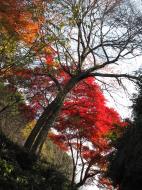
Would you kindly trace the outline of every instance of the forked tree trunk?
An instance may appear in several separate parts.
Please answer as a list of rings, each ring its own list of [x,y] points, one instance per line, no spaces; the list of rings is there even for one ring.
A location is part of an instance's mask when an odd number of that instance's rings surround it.
[[[59,92],[57,96],[53,102],[46,108],[41,116],[37,122],[34,128],[27,139],[27,140],[24,145],[28,152],[32,152],[33,153],[38,154],[41,149],[44,142],[45,141],[49,131],[53,125],[63,104],[65,98],[67,94],[75,85],[79,80],[79,78],[73,78],[75,79],[71,79],[61,92]]]

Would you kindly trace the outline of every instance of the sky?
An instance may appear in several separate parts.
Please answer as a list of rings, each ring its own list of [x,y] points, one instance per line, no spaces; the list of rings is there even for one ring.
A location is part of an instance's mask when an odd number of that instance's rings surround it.
[[[124,89],[120,86],[117,84],[116,83],[118,90],[115,90],[114,88],[114,94],[112,91],[112,97],[106,92],[105,94],[108,100],[108,105],[116,109],[123,119],[124,118],[131,117],[131,109],[132,103],[131,99],[132,99],[134,93],[136,93],[136,91],[135,84],[126,79],[124,81],[123,79],[123,84],[126,89]],[[132,75],[136,75],[135,74],[134,72],[140,70],[138,69],[142,68],[142,56],[138,57],[137,57],[119,66],[118,72],[121,73],[127,73]]]

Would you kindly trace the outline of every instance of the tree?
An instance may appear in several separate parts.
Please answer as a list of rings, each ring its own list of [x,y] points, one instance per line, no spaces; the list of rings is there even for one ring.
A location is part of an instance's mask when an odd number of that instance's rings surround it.
[[[134,25],[139,22],[134,10],[125,1],[109,0],[104,1],[100,0],[96,1],[77,1],[79,0],[69,1],[64,0],[63,2],[58,1],[47,3],[48,10],[46,13],[46,18],[48,18],[48,22],[45,22],[44,29],[44,41],[47,45],[47,47],[52,47],[56,53],[53,60],[52,56],[50,60],[45,57],[46,55],[51,56],[48,52],[42,51],[37,55],[39,64],[42,72],[38,71],[38,76],[46,76],[51,78],[56,86],[56,94],[46,107],[38,120],[36,125],[29,136],[25,144],[25,148],[29,151],[36,152],[40,149],[47,136],[48,132],[53,125],[59,113],[65,99],[67,95],[75,85],[84,79],[91,76],[98,77],[113,77],[120,82],[120,78],[137,79],[137,76],[131,76],[125,73],[121,74],[115,73],[115,71],[109,73],[103,72],[102,68],[110,68],[112,64],[121,64],[121,60],[132,55],[136,56],[139,51],[134,51],[139,48],[140,43],[141,25]],[[64,74],[62,80],[67,79],[64,83],[59,78],[60,73]],[[119,28],[123,28],[123,29],[118,32]]]
[[[14,72],[19,68],[24,69],[25,65],[29,64],[34,59],[34,55],[32,49],[37,39],[41,37],[40,34],[40,30],[43,22],[43,15],[41,10],[43,10],[43,5],[42,1],[36,1],[32,0],[30,1],[22,0],[24,1],[16,0],[11,0],[3,1],[5,0],[0,0],[0,90],[1,94],[0,107],[0,118],[1,130],[11,138],[18,138],[18,133],[15,137],[15,133],[20,131],[20,130],[26,123],[26,122],[30,120],[31,115],[34,116],[33,111],[30,106],[26,105],[24,101],[22,101],[23,97],[22,96],[23,94],[20,95],[19,90],[19,86],[14,85],[15,79]],[[12,76],[12,79],[8,81],[8,76]]]
[[[23,67],[27,64],[29,64],[34,57],[34,55],[32,51],[32,48],[35,44],[37,39],[41,38],[40,32],[44,18],[43,20],[43,14],[41,10],[43,10],[43,3],[42,1],[38,1],[30,0],[32,1],[22,0],[24,1],[16,0],[6,0],[8,1],[1,0],[0,3],[0,58],[0,80],[4,80],[6,76],[13,73],[12,69],[13,70],[16,70],[17,66]]]
[[[35,117],[35,113],[33,109],[28,105],[26,105],[23,98],[19,92],[17,92],[17,89],[12,86],[8,84],[7,85],[2,83],[0,83],[0,132],[2,132],[8,137],[14,141],[17,141],[17,138],[20,142],[18,143],[21,144],[21,140],[19,136],[20,133],[22,128],[24,128],[27,123],[27,122],[31,121]]]
[[[142,91],[141,80],[138,85],[138,95],[135,95],[134,98],[133,103],[134,101],[133,110],[133,115],[134,121],[129,122],[129,126],[125,133],[123,135],[118,141],[115,146],[115,150],[111,156],[110,158],[110,162],[109,166],[108,175],[112,181],[114,186],[121,190],[126,190],[139,189],[141,188],[142,172],[141,162],[142,154],[142,147],[141,143],[142,135],[142,127],[141,129],[142,123],[142,119],[141,115],[142,111],[141,107],[142,101]]]
[[[111,108],[107,107],[105,99],[99,87],[93,78],[88,78],[79,83],[67,96],[66,100],[54,125],[54,128],[59,132],[56,134],[49,134],[50,139],[60,147],[63,151],[69,151],[71,155],[73,165],[72,178],[72,182],[71,187],[73,188],[74,186],[79,187],[86,184],[90,181],[94,181],[98,179],[96,178],[102,179],[102,174],[104,174],[106,170],[108,161],[107,159],[108,155],[112,150],[112,143],[111,138],[116,139],[118,138],[117,135],[119,136],[118,129],[123,131],[123,129],[126,123],[122,122],[118,113]],[[106,185],[109,187],[110,183]]]

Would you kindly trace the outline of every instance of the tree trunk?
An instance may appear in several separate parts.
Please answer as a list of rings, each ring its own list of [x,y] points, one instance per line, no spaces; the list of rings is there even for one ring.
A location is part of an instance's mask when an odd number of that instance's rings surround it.
[[[47,120],[44,123],[43,121],[43,126],[42,124],[41,129],[38,134],[36,138],[32,147],[31,148],[31,152],[38,154],[39,154],[41,149],[43,148],[41,147],[45,141],[48,133],[55,121],[55,119],[56,119],[59,112],[63,104],[63,98],[60,102],[56,103],[56,104],[53,109],[52,109],[50,113],[51,113]]]
[[[76,166],[74,164],[73,169],[72,176],[71,185],[71,189],[74,189],[75,184],[75,180],[76,170]]]
[[[38,134],[42,128],[42,126],[44,123],[49,114],[50,110],[54,105],[54,101],[50,104],[49,105],[46,109],[45,109],[43,113],[37,122],[35,126],[28,137],[26,141],[24,146],[27,150],[28,151],[30,152],[32,145],[33,145],[36,138]]]
[[[66,85],[62,91],[60,91],[54,101],[49,104],[49,106],[45,109],[43,113],[37,122],[34,128],[27,139],[27,140],[24,145],[28,152],[32,152],[36,154],[38,154],[41,149],[42,146],[44,142],[45,141],[49,131],[53,125],[63,104],[65,98],[67,94],[75,85],[79,80],[77,79],[79,78],[73,78],[75,79],[71,79]]]

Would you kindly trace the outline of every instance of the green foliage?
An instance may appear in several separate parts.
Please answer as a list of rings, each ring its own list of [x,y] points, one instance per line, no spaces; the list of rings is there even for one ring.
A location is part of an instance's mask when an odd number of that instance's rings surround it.
[[[42,155],[40,155],[44,158],[43,159],[47,160],[49,164],[54,165],[56,169],[60,170],[62,172],[70,179],[72,175],[72,161],[70,157],[56,145],[49,139],[47,139],[44,144],[42,150]]]
[[[12,167],[14,166],[6,162],[6,160],[0,160],[0,166],[2,174],[2,178],[3,176],[4,178],[9,176],[13,170],[14,168]]]
[[[133,114],[135,121],[140,120],[142,119],[142,108],[141,110],[142,106],[142,79],[141,79],[138,84],[137,87],[137,89],[138,93],[133,95]]]
[[[110,133],[106,136],[112,141],[116,141],[117,139],[117,134],[113,132]]]
[[[20,103],[23,103],[22,97],[20,93],[18,92],[17,92],[16,88],[15,88],[10,85],[4,85],[4,83],[0,82],[0,130],[2,130],[9,138],[16,138],[12,140],[16,140],[19,136],[19,133],[21,129],[26,123],[27,122],[26,119],[22,113],[20,112],[19,107]],[[14,134],[18,133],[17,134],[17,136]],[[15,137],[13,136],[15,135]]]
[[[118,139],[117,143],[115,145],[115,150],[110,157],[110,163],[108,173],[108,175],[111,179],[115,187],[118,186],[120,187],[120,190],[128,190],[141,189],[142,173],[142,163],[141,165],[142,159],[142,105],[142,84],[138,85],[138,95],[135,95],[133,107],[133,113],[134,121],[132,122],[129,121],[129,125],[126,130],[122,137]]]
[[[14,190],[18,189],[22,190],[33,189],[37,189],[67,190],[69,187],[71,175],[71,161],[68,155],[59,150],[51,141],[47,141],[43,147],[42,156],[42,161],[38,159],[38,162],[36,156],[28,153],[23,149],[18,146],[19,145],[14,144],[9,140],[5,137],[7,136],[11,139],[21,144],[30,132],[34,126],[36,121],[34,120],[28,123],[19,110],[19,103],[23,103],[22,97],[15,89],[11,88],[11,86],[0,83],[0,109],[2,109],[9,104],[9,107],[0,114],[0,124],[1,130],[5,135],[1,134],[0,137],[0,180],[1,188],[9,190],[13,189]],[[22,135],[21,130],[27,123],[27,126],[24,130],[24,138]]]
[[[22,148],[17,145],[13,143],[2,134],[0,134],[0,184],[1,190],[33,190],[65,190],[70,190],[70,182],[69,180],[61,171],[57,170],[55,166],[48,163],[44,160],[39,159],[35,155],[29,154]]]

